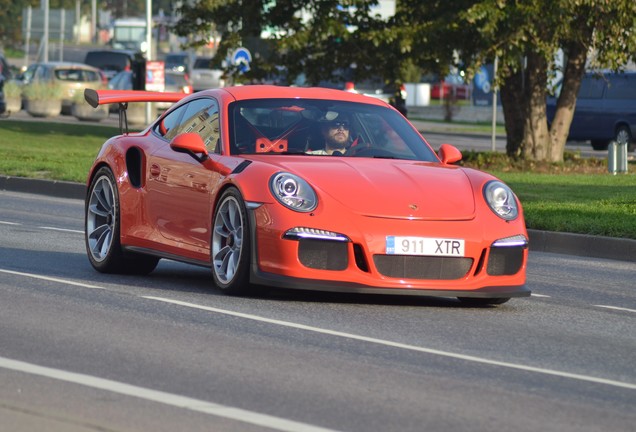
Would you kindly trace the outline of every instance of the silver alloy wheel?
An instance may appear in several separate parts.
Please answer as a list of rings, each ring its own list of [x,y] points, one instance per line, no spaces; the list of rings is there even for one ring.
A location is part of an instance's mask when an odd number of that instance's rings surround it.
[[[87,208],[86,227],[86,232],[89,249],[94,260],[101,263],[107,256],[112,246],[116,220],[116,205],[113,186],[110,180],[107,176],[102,176],[95,184],[91,192],[89,203]]]
[[[631,137],[629,131],[626,127],[623,126],[618,129],[616,136],[616,141],[621,144],[626,143],[630,144],[628,143],[631,141]]]
[[[232,196],[228,196],[221,202],[215,217],[213,230],[212,243],[212,251],[213,269],[219,281],[224,284],[230,283],[234,278],[239,267],[243,245],[244,223],[240,205],[236,198]]]

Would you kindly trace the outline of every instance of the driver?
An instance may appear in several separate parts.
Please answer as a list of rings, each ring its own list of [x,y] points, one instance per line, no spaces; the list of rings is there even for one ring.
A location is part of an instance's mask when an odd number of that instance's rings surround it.
[[[347,116],[330,110],[320,122],[320,130],[324,143],[324,147],[320,149],[306,151],[310,154],[321,155],[342,155],[346,152],[347,148],[350,143],[350,123]]]

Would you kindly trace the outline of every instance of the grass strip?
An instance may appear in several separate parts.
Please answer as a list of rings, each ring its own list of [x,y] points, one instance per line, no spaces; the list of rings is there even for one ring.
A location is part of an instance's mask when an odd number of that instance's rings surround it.
[[[76,123],[71,124],[30,121],[22,121],[0,120],[0,171],[2,175],[67,181],[84,183],[89,169],[99,150],[106,139],[119,133],[117,128]]]
[[[494,174],[507,183],[516,193],[523,205],[527,227],[540,230],[567,232],[636,239],[636,174],[621,175],[599,174],[538,174],[525,172],[517,173],[495,173]]]

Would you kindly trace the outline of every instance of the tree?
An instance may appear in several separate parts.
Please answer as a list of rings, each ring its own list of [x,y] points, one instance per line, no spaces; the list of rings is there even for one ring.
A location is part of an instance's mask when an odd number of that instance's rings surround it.
[[[0,0],[0,8],[3,12],[0,16],[0,49],[5,46],[15,48],[20,47],[19,43],[22,39],[21,35],[22,29],[22,10],[30,5],[34,7],[39,6],[39,2],[34,0],[33,1],[23,0],[14,1],[10,0]]]
[[[257,46],[255,64],[242,78],[246,80],[258,79],[272,73],[283,74],[290,80],[302,73],[306,76],[308,82],[313,84],[328,79],[338,70],[352,66],[358,79],[368,76],[372,71],[363,65],[378,65],[378,57],[373,54],[373,43],[365,36],[368,29],[376,28],[378,19],[369,14],[371,6],[378,4],[377,0],[353,0],[346,2],[334,0],[278,0],[274,2],[266,0],[251,1],[241,0],[208,0],[190,4],[184,4],[177,10],[181,17],[173,29],[179,36],[191,36],[190,46],[206,44],[206,36],[217,30],[221,36],[221,42],[216,55],[217,59],[225,59],[232,50],[241,45],[251,49]],[[268,30],[272,36],[266,43],[260,40],[262,30]],[[228,65],[228,72],[233,72]]]
[[[378,73],[387,81],[403,82],[408,71],[414,68],[444,74],[459,60],[470,70],[475,71],[481,65],[497,58],[499,66],[497,80],[500,88],[507,135],[507,152],[511,157],[554,162],[561,162],[582,76],[588,67],[618,69],[636,57],[636,3],[632,0],[456,0],[450,5],[443,1],[396,0],[396,14],[386,22],[370,13],[377,0],[279,0],[275,1],[217,0],[202,0],[193,4],[184,4],[180,9],[182,17],[174,29],[181,35],[205,35],[216,29],[222,33],[222,43],[217,55],[224,59],[232,48],[258,40],[263,29],[274,30],[267,57],[256,62],[258,66],[246,75],[247,79],[275,71],[277,66],[291,77],[304,73],[311,84],[329,78],[335,70],[355,66],[356,80]],[[546,116],[546,98],[550,81],[559,71],[563,76],[556,114],[549,126]],[[560,49],[564,54],[565,64],[555,64],[554,57]]]
[[[24,43],[22,31],[23,24],[22,14],[24,9],[30,6],[34,9],[39,9],[42,4],[41,0],[0,0],[0,8],[3,12],[0,16],[0,49],[3,47],[11,47],[15,49],[21,49]],[[49,9],[58,9],[75,10],[77,0],[49,0]],[[90,2],[80,1],[82,14],[90,14],[91,10]],[[98,7],[104,5],[104,2],[99,1]]]
[[[630,50],[636,43],[636,3],[631,0],[530,0],[522,2],[508,2],[501,0],[482,0],[462,12],[461,19],[479,32],[480,45],[472,52],[474,64],[498,57],[501,66],[498,73],[507,135],[507,152],[510,156],[541,161],[562,162],[567,137],[576,104],[576,97],[586,67],[618,69],[625,65],[636,53]],[[549,78],[554,76],[560,71],[563,77],[556,113],[549,128],[546,116],[546,100]],[[553,61],[559,49],[564,53],[565,62],[562,66]]]

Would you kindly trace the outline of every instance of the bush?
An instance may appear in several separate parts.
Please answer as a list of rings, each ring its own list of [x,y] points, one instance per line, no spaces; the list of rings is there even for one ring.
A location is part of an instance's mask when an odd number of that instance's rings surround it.
[[[22,92],[24,96],[27,100],[61,100],[63,97],[63,88],[57,84],[35,82],[24,86]]]
[[[77,89],[73,94],[71,101],[76,104],[80,104],[80,105],[84,104],[88,105],[88,103],[85,99],[84,93],[84,89]]]
[[[564,161],[560,163],[541,162],[528,160],[516,159],[510,157],[504,153],[496,152],[480,152],[471,150],[462,152],[463,159],[459,162],[460,165],[486,171],[513,172],[556,173],[579,173],[584,174],[603,173],[607,173],[607,162],[605,159],[592,158],[582,158],[579,153],[566,151],[564,154]]]
[[[3,87],[3,91],[6,99],[13,98],[20,98],[22,93],[22,89],[20,85],[19,85],[14,81],[7,81]]]

